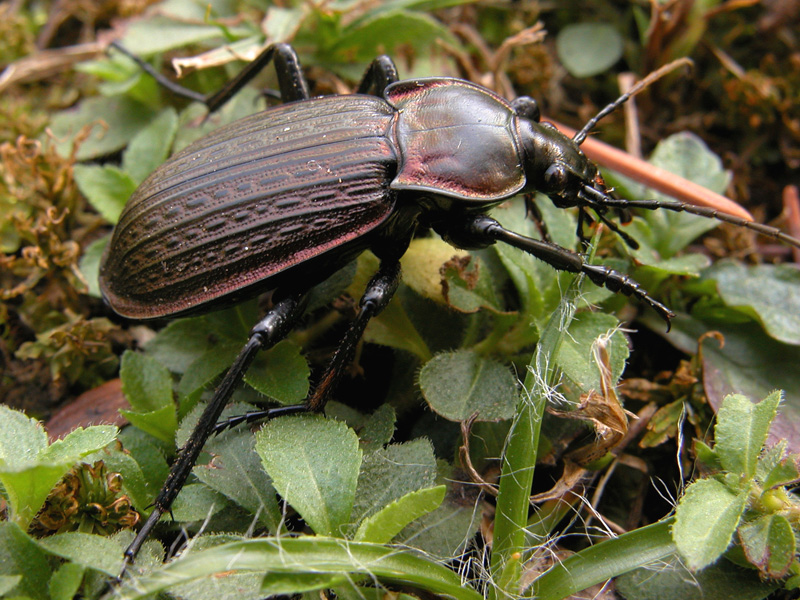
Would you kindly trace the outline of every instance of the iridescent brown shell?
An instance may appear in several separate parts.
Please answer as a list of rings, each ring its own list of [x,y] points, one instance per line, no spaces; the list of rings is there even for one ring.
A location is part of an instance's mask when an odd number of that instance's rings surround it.
[[[396,172],[396,149],[390,138],[395,111],[380,98],[353,95],[324,97],[282,105],[225,126],[184,149],[155,171],[134,193],[124,210],[104,257],[100,275],[102,293],[113,309],[123,316],[140,319],[168,316],[186,312],[228,296],[241,296],[269,285],[270,279],[296,266],[322,256],[364,236],[387,220],[394,208],[394,195],[388,187]]]

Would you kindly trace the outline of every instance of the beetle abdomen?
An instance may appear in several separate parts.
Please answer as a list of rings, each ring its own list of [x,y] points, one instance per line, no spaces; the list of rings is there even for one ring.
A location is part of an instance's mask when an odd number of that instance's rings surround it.
[[[105,256],[100,279],[104,295],[116,312],[132,318],[150,318],[178,313],[243,290],[362,236],[382,223],[395,207],[389,185],[396,172],[396,151],[387,134],[395,111],[382,100],[364,95],[322,98],[280,106],[225,126],[183,150],[154,172],[135,192],[124,210]]]

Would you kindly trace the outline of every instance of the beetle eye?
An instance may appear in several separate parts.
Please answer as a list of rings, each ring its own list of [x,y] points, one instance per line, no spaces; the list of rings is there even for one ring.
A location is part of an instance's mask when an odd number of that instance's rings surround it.
[[[541,117],[539,106],[536,100],[527,96],[522,96],[512,101],[512,107],[518,116],[523,117],[535,122],[539,122]]]
[[[544,174],[544,182],[548,191],[563,191],[567,185],[569,176],[567,170],[562,164],[555,163],[548,167]]]

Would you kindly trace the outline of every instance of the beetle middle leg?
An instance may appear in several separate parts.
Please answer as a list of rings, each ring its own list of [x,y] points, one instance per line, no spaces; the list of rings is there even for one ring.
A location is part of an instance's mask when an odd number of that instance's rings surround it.
[[[331,392],[338,382],[348,363],[352,360],[356,346],[361,338],[370,319],[378,314],[386,307],[396,291],[400,280],[400,265],[398,260],[387,260],[382,263],[378,272],[373,276],[360,300],[358,314],[352,322],[336,350],[324,373],[311,394],[303,405],[281,407],[250,411],[243,415],[239,415],[217,423],[213,430],[215,434],[243,423],[251,423],[269,419],[287,412],[320,412],[326,404]]]
[[[636,297],[648,304],[666,321],[669,329],[670,319],[675,316],[671,310],[650,296],[648,292],[630,277],[604,266],[588,264],[581,255],[555,244],[527,237],[504,228],[493,218],[480,214],[466,216],[459,221],[435,224],[434,228],[443,238],[454,246],[470,249],[484,248],[497,242],[502,242],[518,248],[547,263],[556,269],[576,273],[583,273],[596,285],[605,287],[613,292]]]

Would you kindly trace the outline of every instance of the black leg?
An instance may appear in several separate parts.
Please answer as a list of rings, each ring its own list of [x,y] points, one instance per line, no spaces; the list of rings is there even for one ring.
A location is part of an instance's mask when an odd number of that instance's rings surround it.
[[[552,242],[546,223],[544,221],[543,216],[539,207],[535,200],[535,194],[529,193],[524,195],[524,199],[526,210],[526,216],[532,220],[536,226],[543,240],[548,242]]]
[[[348,364],[352,359],[358,342],[361,338],[370,319],[378,314],[386,307],[396,291],[400,280],[400,263],[396,260],[382,262],[379,270],[370,281],[359,303],[359,312],[347,331],[325,372],[307,401],[309,411],[319,412],[324,408],[330,393],[335,386]]]
[[[374,317],[386,307],[396,291],[400,278],[400,266],[398,260],[384,261],[377,274],[372,278],[359,303],[359,312],[344,336],[319,382],[307,400],[303,405],[288,406],[251,411],[243,415],[233,417],[217,424],[214,429],[215,434],[237,425],[270,419],[280,415],[301,412],[318,412],[323,410],[328,398],[354,354],[357,343],[361,338],[370,318]]]
[[[483,248],[499,241],[518,248],[544,261],[558,270],[585,274],[596,285],[605,287],[613,292],[636,297],[648,304],[669,324],[674,315],[667,307],[654,299],[635,281],[628,276],[603,266],[594,265],[586,263],[581,255],[554,244],[520,235],[504,228],[495,220],[485,215],[468,215],[459,222],[448,222],[435,228],[446,241],[458,247],[467,248]]]
[[[639,244],[635,239],[625,232],[621,230],[617,224],[606,217],[602,211],[596,211],[596,214],[599,220],[603,223],[612,231],[618,235],[624,241],[626,245],[635,250],[639,248]]]
[[[590,241],[586,234],[585,230],[588,220],[588,226],[592,223],[591,219],[583,208],[579,206],[578,211],[578,215],[576,227],[576,235],[579,239],[583,252],[588,250]]]
[[[241,72],[216,93],[206,96],[184,87],[172,81],[153,69],[151,65],[115,42],[110,45],[132,59],[146,72],[154,78],[157,82],[177,95],[205,104],[210,112],[214,112],[227,102],[230,98],[250,81],[271,62],[275,64],[282,102],[288,102],[308,99],[310,94],[297,56],[293,48],[287,44],[274,44],[269,46],[254,60],[245,66]]]
[[[381,55],[372,62],[366,71],[355,93],[364,94],[369,94],[381,97],[386,87],[399,79],[396,66],[390,57],[385,55]]]
[[[800,247],[800,240],[786,234],[776,228],[747,220],[713,209],[679,202],[654,200],[631,200],[614,198],[586,185],[578,196],[583,201],[583,205],[601,211],[611,208],[623,210],[637,208],[651,210],[664,209],[676,212],[683,212],[717,220],[752,230],[764,235],[784,242],[796,247]]]
[[[293,295],[279,301],[251,331],[249,339],[226,374],[206,408],[187,442],[180,450],[167,478],[155,501],[153,510],[133,541],[125,551],[121,578],[128,564],[132,562],[151,531],[164,513],[168,511],[187,479],[206,441],[213,431],[220,416],[231,395],[259,350],[269,348],[285,337],[301,314],[303,309],[302,295]]]

